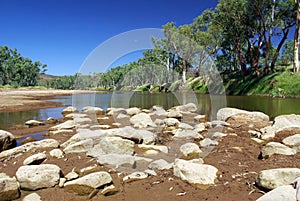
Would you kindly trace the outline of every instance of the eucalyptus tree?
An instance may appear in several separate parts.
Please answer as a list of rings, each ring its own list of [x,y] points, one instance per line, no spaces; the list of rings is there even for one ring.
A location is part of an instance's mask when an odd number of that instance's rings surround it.
[[[247,22],[249,22],[248,16],[247,11],[248,13],[248,4],[246,0],[220,0],[215,10],[216,14],[214,16],[213,22],[213,26],[217,27],[222,36],[221,35],[222,40],[220,45],[224,51],[234,52],[234,53],[238,59],[241,71],[242,76],[247,76],[247,66],[245,57],[245,53],[242,48],[247,44],[248,26]]]
[[[287,38],[289,31],[295,24],[295,7],[293,1],[295,0],[220,0],[215,10],[216,14],[214,16],[213,26],[217,27],[221,34],[221,51],[229,53],[233,51],[236,56],[232,58],[238,58],[242,74],[244,77],[249,71],[249,66],[251,66],[259,77],[260,73],[259,65],[264,59],[264,72],[274,71],[275,65],[282,47]],[[272,43],[275,39],[279,42],[276,46]],[[275,47],[273,55],[272,53],[273,47]]]
[[[18,53],[17,49],[11,49],[6,46],[2,46],[1,48],[0,46],[0,80],[1,80],[0,84],[3,85],[11,85],[16,87],[25,86],[33,86],[37,85],[37,80],[40,73],[44,73],[46,70],[46,65],[45,65],[38,61],[34,62],[30,59],[29,58],[25,58]]]
[[[295,5],[293,0],[279,0],[275,6],[275,11],[274,18],[275,24],[273,25],[274,29],[278,31],[277,36],[279,38],[279,42],[276,48],[276,50],[271,63],[271,70],[274,71],[275,65],[280,53],[281,49],[283,46],[288,37],[289,32],[290,30],[296,23],[297,14]]]

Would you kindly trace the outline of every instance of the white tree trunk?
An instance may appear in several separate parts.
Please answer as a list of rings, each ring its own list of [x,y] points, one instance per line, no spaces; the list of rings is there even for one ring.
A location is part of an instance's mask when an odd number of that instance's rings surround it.
[[[184,69],[182,76],[183,85],[185,85],[186,81],[186,71]]]
[[[293,67],[294,73],[298,73],[299,71],[299,34],[300,18],[300,2],[299,0],[295,0],[295,2],[297,9],[297,13],[296,26],[294,36],[294,56]]]
[[[167,60],[166,69],[166,83],[169,83],[169,69],[170,63],[170,59],[168,56]]]

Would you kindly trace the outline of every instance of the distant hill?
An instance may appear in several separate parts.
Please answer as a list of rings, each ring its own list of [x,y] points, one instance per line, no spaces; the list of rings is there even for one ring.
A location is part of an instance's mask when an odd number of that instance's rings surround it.
[[[41,81],[47,81],[57,78],[61,77],[62,76],[57,76],[43,73],[41,74],[39,74],[38,80]]]

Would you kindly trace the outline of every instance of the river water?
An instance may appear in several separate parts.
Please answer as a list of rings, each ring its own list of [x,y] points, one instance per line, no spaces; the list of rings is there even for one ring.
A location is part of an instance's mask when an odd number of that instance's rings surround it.
[[[60,96],[50,101],[62,102],[65,106],[72,105],[80,109],[85,106],[95,106],[103,108],[105,110],[109,107],[137,107],[149,109],[154,105],[159,105],[167,109],[180,104],[184,104],[189,102],[193,102],[198,105],[199,113],[206,114],[212,118],[215,118],[216,111],[220,108],[227,106],[228,107],[233,107],[253,111],[260,111],[265,113],[273,119],[275,117],[282,114],[300,114],[300,99],[292,98],[276,98],[257,96],[212,96],[205,94],[185,94],[163,93],[143,93],[139,92],[133,93],[119,93],[97,94],[80,94],[68,96]],[[64,107],[59,108],[54,108],[16,112],[0,112],[0,129],[7,129],[16,125],[23,125],[26,121],[31,119],[40,120],[45,120],[49,117],[58,118],[62,117],[61,112]]]

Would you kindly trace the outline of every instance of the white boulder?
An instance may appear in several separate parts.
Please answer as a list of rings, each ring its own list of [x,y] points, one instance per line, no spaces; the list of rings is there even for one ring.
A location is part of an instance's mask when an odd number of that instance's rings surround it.
[[[23,198],[23,201],[42,201],[40,196],[36,193],[32,193],[28,195]]]
[[[174,118],[167,118],[165,119],[164,120],[164,124],[168,127],[174,127],[172,126],[177,127],[179,127],[177,126],[181,123],[180,122],[178,119]]]
[[[184,144],[180,147],[180,151],[182,155],[182,158],[187,159],[187,160],[192,159],[199,158],[201,153],[202,153],[202,152],[197,144],[193,143],[185,143],[187,144]]]
[[[0,131],[0,152],[16,147],[16,140],[14,136],[14,135],[7,131],[1,130]]]
[[[153,106],[151,110],[152,110],[152,114],[154,115],[161,116],[167,116],[168,114],[166,110],[160,106]]]
[[[145,150],[154,150],[164,153],[166,153],[167,155],[168,151],[168,147],[163,145],[152,145],[138,144],[138,148]]]
[[[16,175],[18,181],[19,181],[21,189],[28,190],[35,190],[39,189],[52,187],[58,184],[59,183],[60,175],[60,169],[58,166],[50,164],[44,164],[40,165],[36,165],[22,166],[17,170]]]
[[[269,121],[269,116],[261,112],[252,112],[235,108],[231,108],[227,107],[228,108],[223,108],[219,110],[218,109],[217,116],[217,120],[225,121],[229,118],[235,115],[239,114],[243,114],[255,119],[265,121]]]
[[[82,112],[85,113],[99,115],[104,115],[105,113],[103,109],[98,107],[88,106],[82,108]]]
[[[130,155],[122,154],[107,154],[105,155],[100,155],[97,159],[98,163],[101,165],[106,165],[118,168],[120,166],[131,167],[134,165],[135,161],[135,160],[134,156]]]
[[[44,139],[46,140],[42,140],[34,142],[30,142],[25,144],[21,146],[16,147],[12,149],[7,150],[0,153],[0,159],[4,158],[8,158],[11,156],[12,156],[16,155],[20,153],[28,152],[28,151],[37,148],[35,149],[42,148],[56,148],[60,145],[59,144],[56,140],[52,139]]]
[[[296,190],[291,186],[293,185],[283,185],[285,186],[281,186],[265,194],[256,200],[257,201],[297,201],[296,198]]]
[[[173,107],[177,110],[175,111],[186,112],[196,112],[197,110],[197,106],[193,103],[189,103],[187,104]]]
[[[204,164],[195,163],[193,162],[180,159],[175,159],[175,162],[173,167],[174,169],[174,175],[182,179],[183,180],[188,182],[198,187],[200,187],[214,185],[217,178],[217,175],[218,169],[213,166]]]
[[[141,109],[140,109],[136,107],[132,107],[134,108],[130,108],[126,109],[126,111],[127,115],[132,116],[138,114],[142,112]]]
[[[44,125],[45,123],[40,121],[34,120],[29,120],[25,122],[25,125],[30,126],[28,127],[35,126]]]
[[[264,189],[272,190],[280,186],[287,185],[291,184],[294,180],[295,178],[300,177],[300,169],[298,168],[277,168],[279,169],[274,169],[264,170],[259,173],[256,179],[256,184],[260,187]]]
[[[64,148],[64,153],[75,153],[86,152],[90,150],[93,146],[93,140],[91,139],[85,139],[70,145]]]
[[[65,123],[59,124],[50,128],[49,127],[49,131],[62,130],[71,129],[75,128],[75,124],[74,120],[66,120],[68,121],[63,122]]]
[[[109,173],[102,171],[100,172],[91,173],[80,178],[70,181],[66,182],[64,185],[64,189],[68,190],[67,191],[76,193],[80,195],[88,195],[96,189],[98,189],[112,182],[112,178]]]
[[[35,154],[31,156],[30,156],[23,161],[23,165],[37,165],[41,163],[47,158],[45,153],[39,153]]]
[[[158,159],[160,160],[156,160],[152,162],[148,165],[148,169],[149,168],[152,170],[164,170],[171,169],[173,165],[174,164],[169,163],[163,159]]]
[[[68,107],[64,109],[63,108],[62,115],[64,116],[68,115],[66,114],[77,113],[78,112],[77,108],[70,106]]]
[[[218,144],[219,143],[215,140],[211,140],[210,138],[206,138],[200,141],[200,146],[202,147],[217,146]]]
[[[291,148],[287,147],[287,146],[277,142],[269,142],[263,147],[261,153],[262,151],[262,157],[265,158],[271,157],[271,156],[275,154],[284,155],[294,155],[298,152],[297,151]]]
[[[193,130],[186,130],[176,129],[175,131],[174,129],[172,133],[175,135],[172,137],[176,138],[180,138],[195,139],[200,140],[198,139],[203,139],[203,136],[197,132]]]
[[[64,154],[60,149],[56,148],[58,149],[54,149],[49,152],[50,156],[52,156],[54,158],[63,158],[64,156]]]
[[[15,177],[11,178],[5,174],[4,173],[0,173],[0,201],[4,201],[13,200],[19,198],[20,194],[19,185]]]
[[[288,146],[294,147],[295,146],[300,146],[300,134],[297,134],[287,137],[282,141],[283,143],[284,144]]]
[[[88,149],[87,155],[94,157],[98,157],[99,155],[115,153],[113,154],[133,154],[134,152],[134,142],[130,140],[119,138],[121,137],[105,137],[105,138],[101,140],[98,144],[94,145],[94,147],[89,150]]]
[[[145,128],[149,126],[152,127],[156,127],[156,125],[152,120],[149,114],[144,113],[140,113],[135,115],[130,118],[130,123],[133,124],[134,127],[139,128]]]
[[[144,172],[135,172],[131,174],[124,177],[123,180],[125,182],[129,182],[139,180],[146,179],[148,176],[148,174]]]

